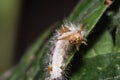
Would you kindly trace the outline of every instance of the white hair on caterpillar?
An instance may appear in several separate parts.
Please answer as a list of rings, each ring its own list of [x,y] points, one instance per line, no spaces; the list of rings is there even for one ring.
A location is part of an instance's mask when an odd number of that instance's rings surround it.
[[[56,30],[56,32],[52,38],[51,42],[50,40],[51,44],[51,47],[49,55],[48,69],[48,75],[45,80],[65,80],[63,79],[64,74],[61,73],[66,73],[64,72],[65,70],[66,59],[67,59],[69,54],[75,44],[77,50],[79,50],[79,45],[82,43],[86,43],[84,38],[85,36],[84,25],[82,25],[76,26],[76,25],[71,23],[67,23],[67,24],[62,25],[60,29]]]

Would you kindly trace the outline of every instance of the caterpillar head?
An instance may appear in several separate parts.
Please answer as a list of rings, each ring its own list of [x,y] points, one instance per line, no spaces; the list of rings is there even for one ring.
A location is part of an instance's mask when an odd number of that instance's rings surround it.
[[[85,34],[83,28],[84,26],[82,27],[82,26],[79,28],[78,27],[73,27],[73,28],[71,28],[69,26],[67,27],[64,26],[64,27],[62,27],[62,29],[60,29],[60,32],[61,32],[61,36],[59,36],[58,40],[68,40],[70,44],[76,45],[77,50],[79,50],[79,46],[82,43],[86,44],[85,39],[84,39]],[[69,28],[70,28],[70,29]],[[72,30],[73,29],[73,30]]]

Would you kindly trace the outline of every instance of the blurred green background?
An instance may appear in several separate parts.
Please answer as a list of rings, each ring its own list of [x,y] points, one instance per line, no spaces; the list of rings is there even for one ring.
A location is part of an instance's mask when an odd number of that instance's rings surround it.
[[[19,16],[20,6],[21,2],[20,4],[20,0],[0,0],[0,73],[1,73],[13,66],[13,56],[14,58],[13,54],[14,55],[13,53],[15,49],[15,45],[16,41],[15,38],[17,35],[16,36],[17,29],[17,25]]]

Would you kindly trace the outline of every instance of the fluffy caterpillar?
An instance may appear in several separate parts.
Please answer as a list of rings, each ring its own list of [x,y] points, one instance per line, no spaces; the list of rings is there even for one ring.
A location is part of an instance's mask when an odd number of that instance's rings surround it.
[[[65,68],[65,63],[68,56],[73,47],[75,46],[78,51],[79,49],[79,45],[82,43],[86,44],[86,42],[84,41],[86,41],[84,37],[85,37],[85,31],[83,30],[85,25],[77,26],[73,24],[64,24],[66,25],[62,25],[60,29],[56,31],[56,33],[53,38],[51,44],[52,44],[52,48],[50,49],[49,58],[48,66],[47,71],[48,69],[48,74],[46,80],[65,80],[63,79],[64,77],[64,73],[63,75]]]

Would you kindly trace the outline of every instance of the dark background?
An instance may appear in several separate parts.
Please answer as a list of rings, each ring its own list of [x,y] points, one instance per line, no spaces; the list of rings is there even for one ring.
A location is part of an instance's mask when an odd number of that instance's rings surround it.
[[[72,11],[76,4],[77,4],[78,0],[22,0],[21,8],[18,24],[19,28],[18,26],[17,38],[17,42],[15,48],[16,46],[15,54],[14,63],[17,63],[20,59],[21,57],[25,52],[32,44],[33,43],[34,43],[39,35],[44,32],[45,28],[46,30],[48,26],[51,25],[57,21],[65,19],[68,15],[69,17],[70,12]]]

